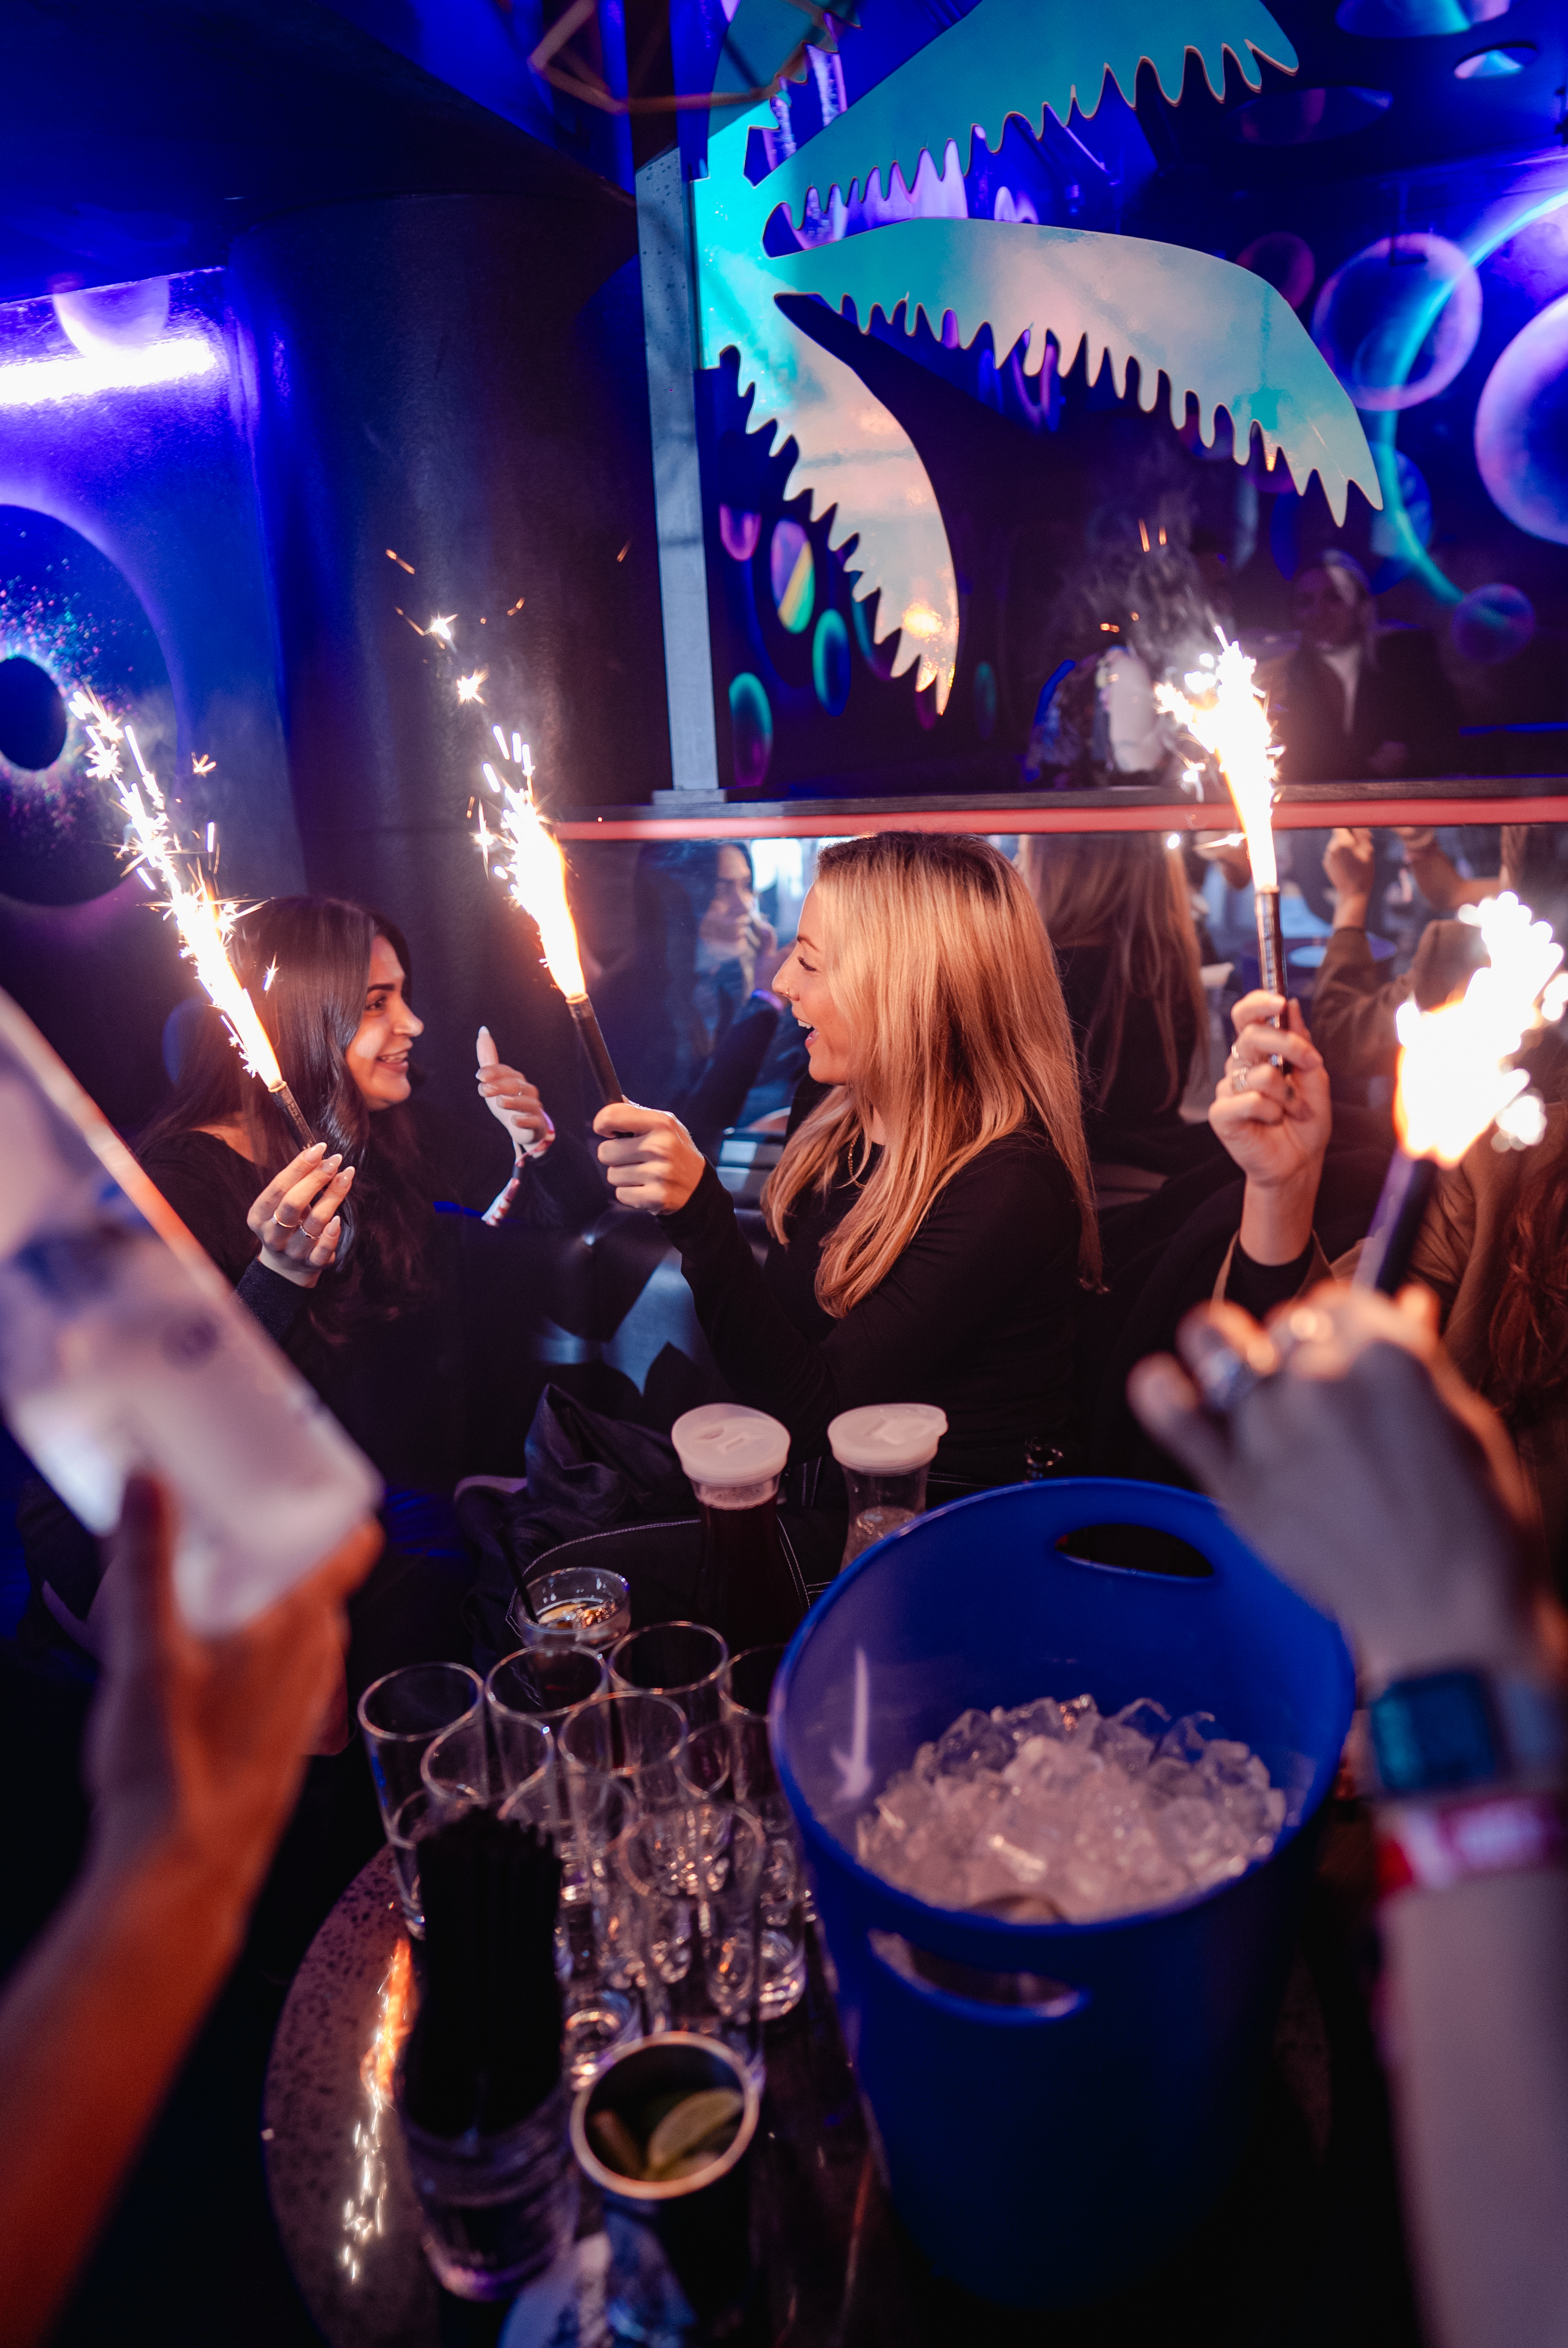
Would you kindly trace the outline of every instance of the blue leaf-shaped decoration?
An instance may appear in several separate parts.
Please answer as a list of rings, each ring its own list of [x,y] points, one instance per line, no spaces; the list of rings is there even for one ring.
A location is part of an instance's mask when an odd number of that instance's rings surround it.
[[[966,344],[988,323],[999,355],[1028,333],[1037,367],[1052,334],[1067,366],[1086,340],[1091,380],[1108,355],[1118,396],[1125,389],[1128,361],[1139,362],[1141,406],[1153,408],[1161,372],[1169,379],[1172,422],[1181,424],[1189,391],[1198,401],[1203,438],[1212,439],[1215,407],[1230,411],[1237,461],[1246,462],[1254,423],[1260,427],[1269,462],[1280,449],[1299,489],[1317,471],[1337,521],[1343,521],[1351,479],[1379,507],[1381,492],[1359,417],[1290,305],[1260,276],[1206,253],[1142,239],[1011,222],[916,219],[893,224],[767,263],[781,289],[822,296],[836,309],[852,300],[863,324],[876,306],[890,316],[901,301],[924,311],[937,331],[949,309]]]
[[[827,21],[819,31],[794,0],[740,0],[724,36],[715,68],[712,88],[715,94],[740,93],[764,88],[794,59],[808,40],[825,51],[834,46],[834,18],[844,20],[853,15],[853,0],[824,0]],[[804,74],[804,59],[795,67],[796,78]]]
[[[851,106],[773,172],[764,184],[772,203],[787,203],[797,223],[814,185],[825,211],[835,184],[847,196],[853,182],[897,161],[912,187],[922,149],[939,161],[953,139],[967,170],[973,128],[997,150],[1007,115],[1019,112],[1038,128],[1047,107],[1064,124],[1075,100],[1085,116],[1097,109],[1107,72],[1132,102],[1141,61],[1150,60],[1168,98],[1180,97],[1188,51],[1196,54],[1214,94],[1223,93],[1227,48],[1252,88],[1262,83],[1256,57],[1294,70],[1297,61],[1292,44],[1259,0],[1098,0],[1091,7],[1070,0],[979,0],[979,5]]]

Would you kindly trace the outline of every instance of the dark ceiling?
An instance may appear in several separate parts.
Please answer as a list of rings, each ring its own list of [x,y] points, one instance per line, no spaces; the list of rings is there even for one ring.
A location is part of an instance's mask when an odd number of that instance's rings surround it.
[[[237,232],[283,210],[404,191],[509,193],[598,208],[610,241],[635,251],[634,207],[621,190],[313,0],[0,0],[5,136],[0,140],[0,301],[31,297],[64,283],[105,283],[221,263]],[[386,15],[393,29],[416,15],[409,6],[355,11]]]

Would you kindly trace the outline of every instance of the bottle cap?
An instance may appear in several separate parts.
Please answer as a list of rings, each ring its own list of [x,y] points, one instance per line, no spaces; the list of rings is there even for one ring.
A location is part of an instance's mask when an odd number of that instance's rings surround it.
[[[827,1431],[834,1456],[843,1467],[864,1473],[896,1474],[911,1470],[930,1462],[948,1426],[947,1416],[937,1406],[911,1403],[866,1406],[842,1414],[832,1421]]]
[[[780,1475],[786,1465],[791,1438],[787,1427],[764,1413],[736,1405],[712,1404],[686,1412],[675,1421],[671,1436],[683,1471],[693,1485],[736,1487],[752,1485]]]

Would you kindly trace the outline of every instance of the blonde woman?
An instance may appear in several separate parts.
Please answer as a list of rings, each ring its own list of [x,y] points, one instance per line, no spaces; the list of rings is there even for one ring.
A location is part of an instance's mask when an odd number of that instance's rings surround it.
[[[1200,975],[1199,947],[1182,857],[1156,833],[1103,834],[1028,835],[1020,845],[1020,863],[1050,940],[1080,1057],[1087,1140],[1094,1159],[1142,1161],[1149,1139],[1181,1134],[1180,1106],[1199,1040],[1207,1033],[1208,1010]]]
[[[600,1113],[600,1159],[621,1202],[657,1212],[677,1247],[713,1354],[738,1397],[790,1426],[796,1459],[823,1452],[829,1421],[842,1409],[886,1401],[929,1401],[947,1412],[949,1431],[935,1463],[938,1476],[978,1485],[1017,1479],[1033,1438],[1065,1447],[1072,1415],[1072,1334],[1076,1291],[1099,1263],[1071,1032],[1049,946],[1023,880],[985,840],[897,833],[848,841],[823,851],[793,950],[773,983],[806,1032],[811,1082],[797,1096],[784,1152],[764,1197],[771,1245],[759,1268],[720,1180],[671,1114],[619,1103]]]

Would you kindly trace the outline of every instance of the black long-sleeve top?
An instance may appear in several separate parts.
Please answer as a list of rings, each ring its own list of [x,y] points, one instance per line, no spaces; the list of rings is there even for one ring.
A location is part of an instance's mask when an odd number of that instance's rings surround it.
[[[815,1283],[823,1246],[855,1199],[858,1188],[845,1161],[825,1196],[813,1189],[794,1202],[786,1246],[773,1241],[760,1268],[715,1172],[707,1169],[687,1205],[660,1219],[679,1251],[702,1323],[720,1366],[739,1398],[788,1426],[796,1459],[825,1452],[828,1423],[841,1411],[866,1405],[917,1400],[944,1409],[949,1428],[935,1462],[938,1473],[987,1485],[1021,1478],[1025,1446],[1035,1437],[1067,1447],[1073,1423],[1073,1320],[1078,1284],[1079,1211],[1070,1178],[1047,1138],[1030,1129],[992,1143],[948,1183],[886,1277],[841,1319],[831,1318],[815,1301]]]

